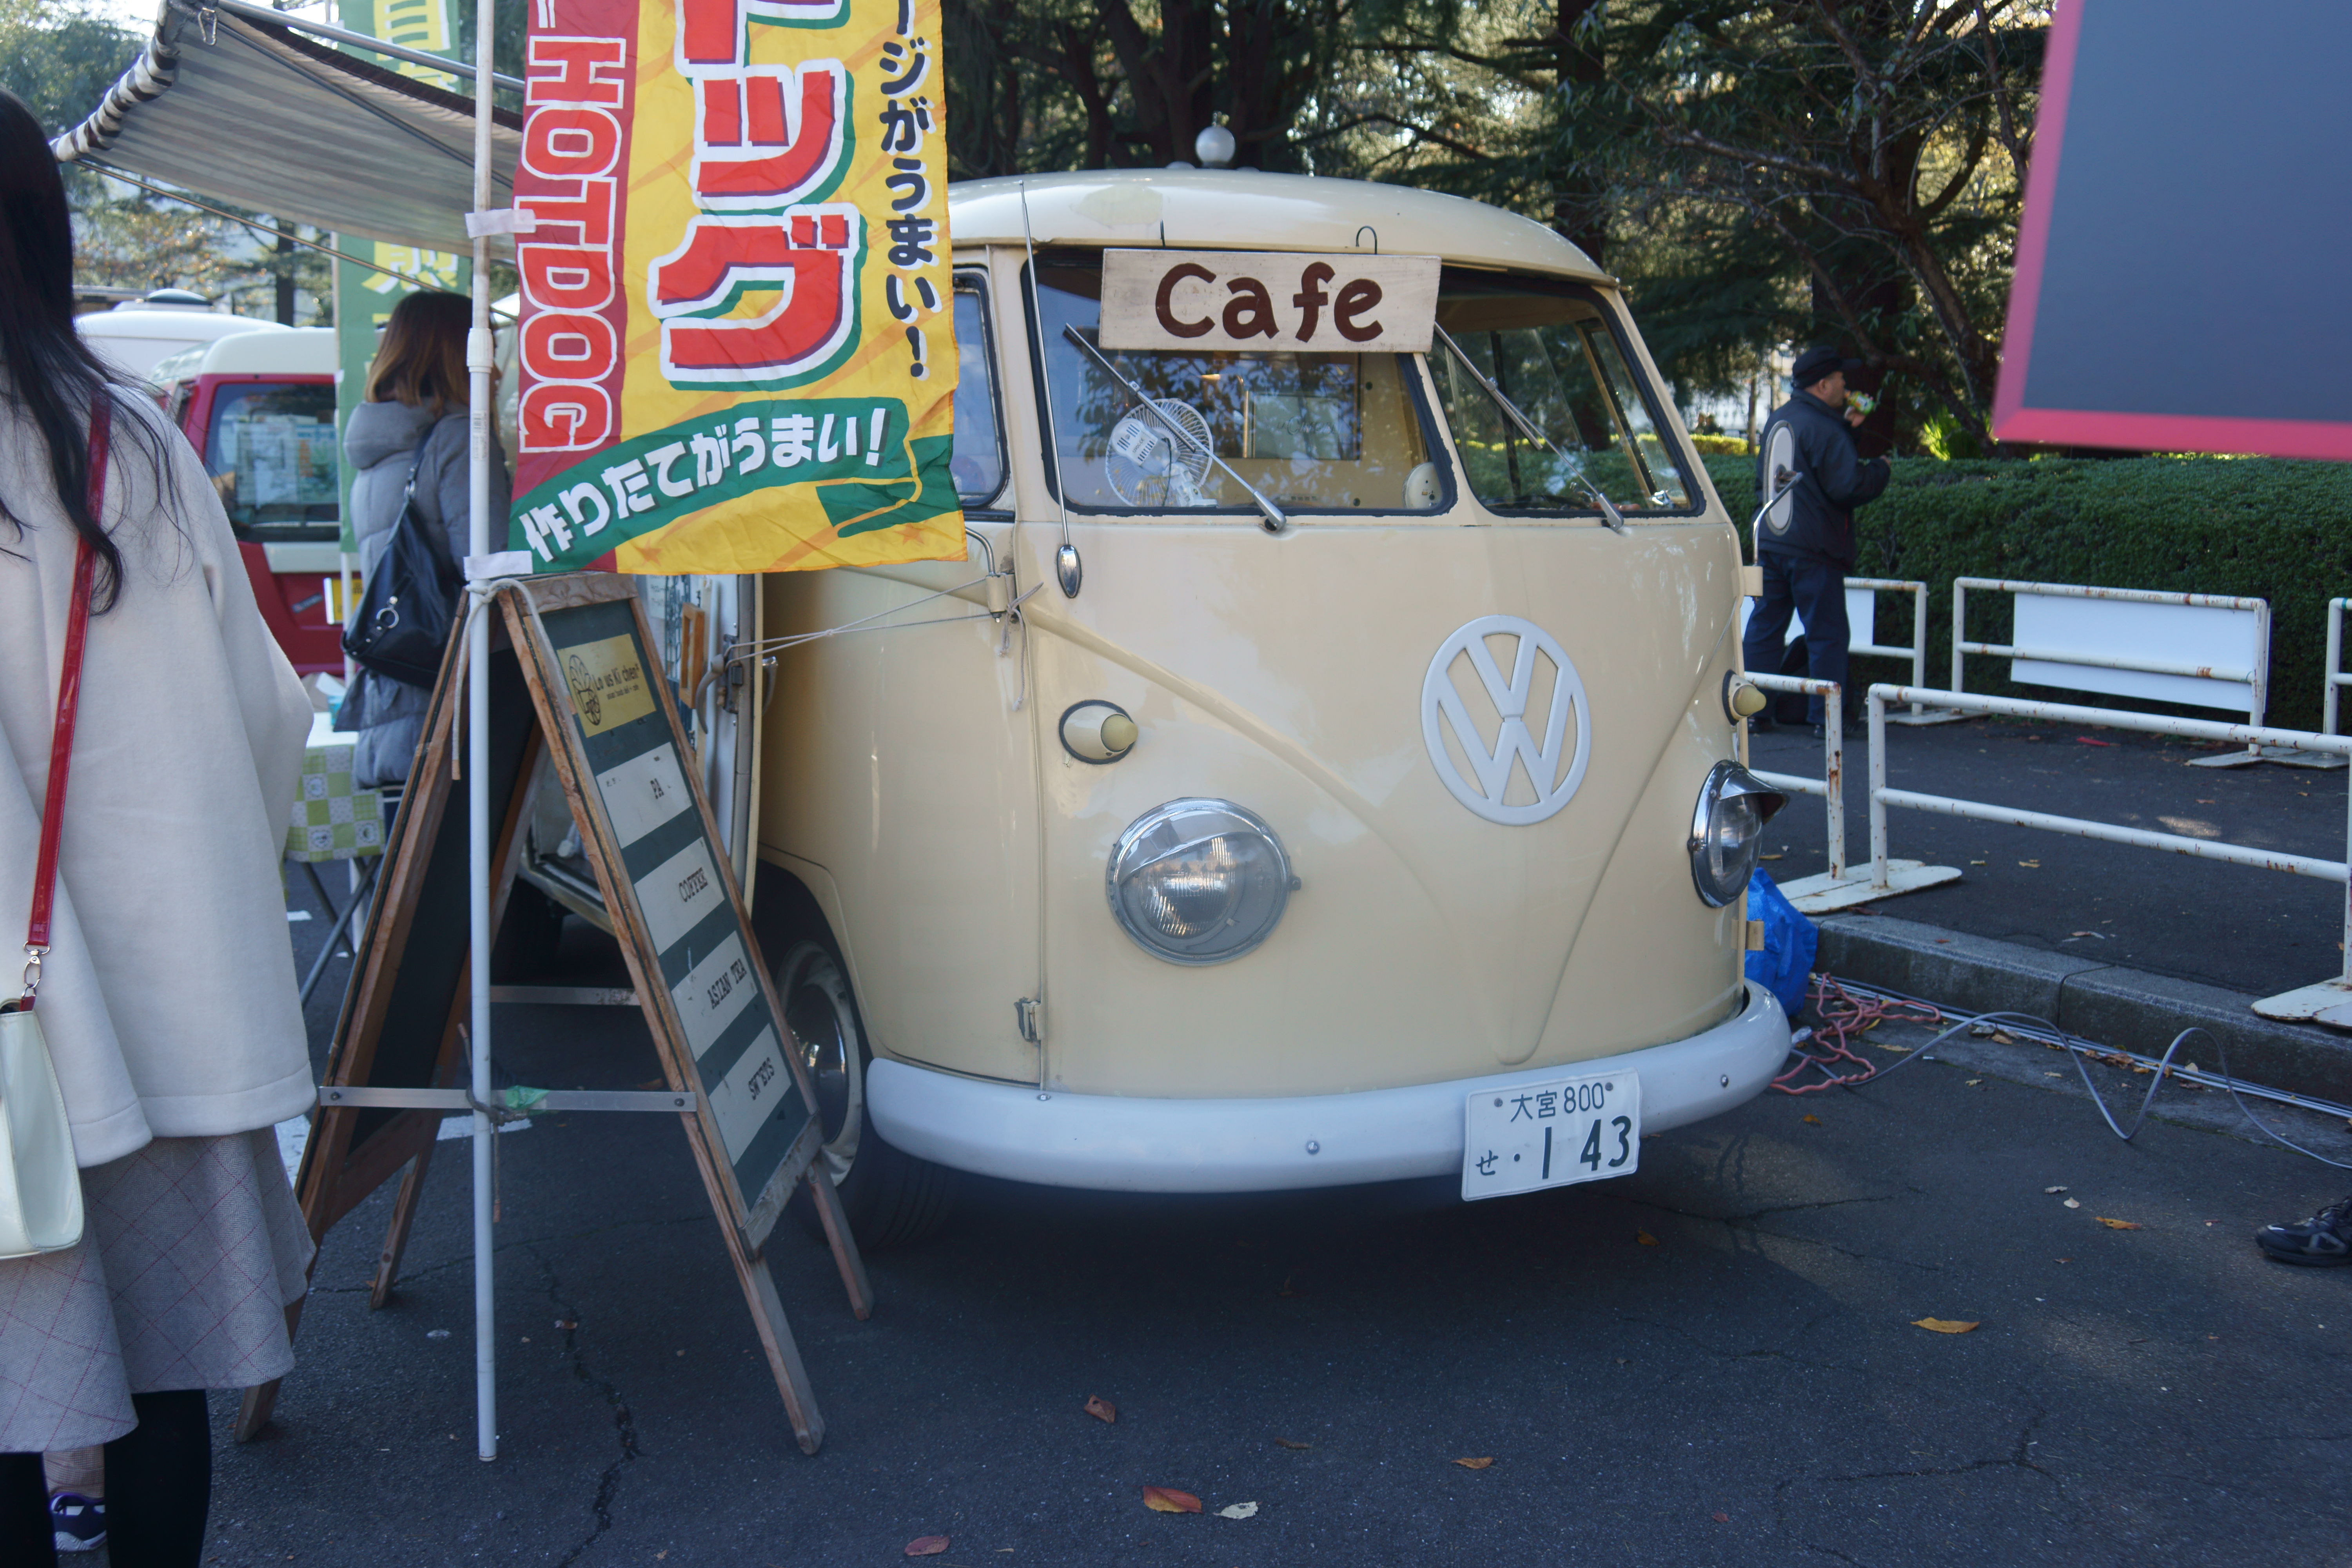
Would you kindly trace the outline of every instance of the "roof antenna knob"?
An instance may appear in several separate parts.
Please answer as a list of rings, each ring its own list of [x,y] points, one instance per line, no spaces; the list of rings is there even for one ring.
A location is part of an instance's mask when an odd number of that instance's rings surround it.
[[[1222,168],[1230,166],[1236,152],[1236,141],[1232,132],[1222,125],[1213,123],[1196,134],[1194,150],[1202,166],[1205,168]]]

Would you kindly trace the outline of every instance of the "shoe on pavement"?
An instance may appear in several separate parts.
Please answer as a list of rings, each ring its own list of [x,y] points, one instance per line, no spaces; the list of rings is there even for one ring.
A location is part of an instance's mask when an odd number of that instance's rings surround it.
[[[91,1552],[103,1544],[107,1535],[105,1501],[72,1492],[59,1492],[50,1497],[49,1505],[53,1524],[55,1551],[60,1554]]]
[[[2267,1226],[2254,1235],[2258,1246],[2268,1258],[2286,1263],[2315,1266],[2333,1266],[2352,1263],[2352,1196],[2329,1205],[2313,1216],[2296,1224]]]

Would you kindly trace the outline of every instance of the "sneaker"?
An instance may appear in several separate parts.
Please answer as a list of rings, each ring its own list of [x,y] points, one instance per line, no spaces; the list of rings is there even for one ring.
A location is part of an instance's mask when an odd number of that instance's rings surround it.
[[[105,1501],[71,1492],[60,1492],[50,1497],[49,1507],[53,1522],[55,1551],[60,1554],[89,1552],[104,1544],[107,1534]]]
[[[2313,1216],[2297,1224],[2268,1226],[2255,1234],[2256,1244],[2267,1257],[2279,1261],[2299,1265],[2331,1266],[2352,1263],[2352,1196],[2329,1205]]]

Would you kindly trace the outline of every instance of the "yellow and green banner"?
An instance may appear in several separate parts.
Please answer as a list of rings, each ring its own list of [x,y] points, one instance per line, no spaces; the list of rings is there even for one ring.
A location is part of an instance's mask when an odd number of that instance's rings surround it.
[[[952,328],[938,0],[533,0],[527,51],[525,136],[515,186],[521,300],[517,471],[509,543],[547,572],[597,565],[653,574],[737,574],[961,556],[961,511],[949,471],[956,356]]]

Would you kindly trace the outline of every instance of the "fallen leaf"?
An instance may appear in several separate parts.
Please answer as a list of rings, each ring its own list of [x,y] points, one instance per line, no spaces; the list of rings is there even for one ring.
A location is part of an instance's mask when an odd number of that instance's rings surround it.
[[[1974,1087],[1981,1084],[1984,1080],[1980,1079],[1965,1080],[1966,1086]]]
[[[2053,1195],[2066,1193],[2069,1189],[2063,1185],[2055,1185],[2043,1188],[2044,1194]]]
[[[1924,1318],[1914,1321],[1914,1325],[1935,1332],[1946,1334],[1962,1334],[1974,1331],[1979,1324],[1974,1321],[1957,1321],[1934,1318]]]
[[[1764,860],[1778,860],[1785,858],[1783,854],[1760,854],[1759,858]]]
[[[2063,1201],[2063,1206],[2072,1209],[2079,1209],[2081,1205],[2079,1201],[2069,1197]]]
[[[2020,867],[2031,868],[2039,868],[2040,863],[2038,859],[2023,859],[2017,862]]]
[[[1490,1456],[1478,1458],[1459,1458],[1453,1460],[1453,1464],[1465,1468],[1474,1470],[1482,1470],[1492,1466],[1494,1460]]]
[[[1192,1494],[1172,1489],[1147,1486],[1142,1489],[1145,1506],[1152,1511],[1197,1514],[1202,1511],[1202,1504],[1199,1499]]]
[[[2016,1043],[2013,1037],[2005,1032],[1995,1028],[1990,1037],[1996,1043],[2007,1045]]]
[[[1219,1517],[1238,1520],[1244,1520],[1254,1517],[1259,1507],[1255,1500],[1230,1505],[1216,1511]]]
[[[1083,1408],[1085,1412],[1108,1424],[1116,1422],[1118,1409],[1109,1402],[1090,1394]]]
[[[2118,1230],[2137,1230],[2144,1227],[2139,1223],[2103,1216],[2095,1216],[2096,1222],[2108,1228]]]
[[[1720,1523],[1729,1523],[1728,1514],[1720,1510],[1712,1512],[1709,1516],[1713,1521]]]
[[[1820,1120],[1817,1116],[1808,1113],[1801,1117],[1802,1121],[1809,1124],[1821,1125]]]
[[[1656,1247],[1660,1245],[1657,1238],[1645,1231],[1637,1231],[1637,1243],[1642,1246],[1648,1247]]]
[[[2111,747],[2116,743],[2084,736],[2075,737],[2078,743],[2102,747]]]
[[[2055,1258],[2055,1262],[2059,1264],[2067,1264],[2071,1263],[2072,1259],[2066,1258]]]
[[[2065,1076],[2063,1072],[2053,1071],[2045,1071],[2044,1076],[2055,1078],[2063,1078]]]
[[[944,1536],[925,1536],[910,1542],[904,1547],[904,1555],[910,1557],[929,1556],[943,1553],[950,1548],[950,1539]]]
[[[1294,1441],[1277,1436],[1273,1439],[1278,1446],[1286,1449],[1296,1451],[1304,1451],[1310,1448],[1311,1445]]]

